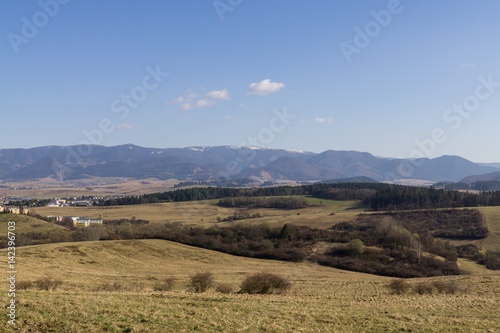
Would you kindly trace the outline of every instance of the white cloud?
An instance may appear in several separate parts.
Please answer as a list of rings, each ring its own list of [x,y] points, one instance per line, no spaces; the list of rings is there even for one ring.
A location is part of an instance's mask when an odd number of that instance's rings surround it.
[[[121,123],[123,124],[119,124],[115,125],[115,128],[119,129],[130,130],[136,127],[135,126],[135,125],[127,123]]]
[[[185,98],[184,96],[180,96],[172,101],[174,102],[172,103],[175,103],[180,104],[184,102]]]
[[[221,90],[215,90],[211,91],[206,94],[206,97],[213,99],[222,100],[228,100],[229,98],[229,94],[227,89],[223,89]]]
[[[273,82],[269,79],[266,79],[256,83],[251,83],[249,86],[248,94],[265,95],[275,93],[282,89],[285,85],[283,83],[277,82]]]
[[[214,102],[208,99],[198,99],[194,104],[195,107],[206,107],[210,106],[214,104]]]
[[[331,117],[318,117],[314,120],[318,123],[322,124],[331,123],[333,122],[333,118]]]
[[[229,100],[229,94],[228,89],[216,90],[210,91],[205,94],[206,98],[198,98],[198,95],[189,88],[185,95],[177,97],[177,98],[165,104],[168,105],[179,104],[181,108],[186,111],[196,108],[201,108],[210,106],[215,104],[216,100]]]

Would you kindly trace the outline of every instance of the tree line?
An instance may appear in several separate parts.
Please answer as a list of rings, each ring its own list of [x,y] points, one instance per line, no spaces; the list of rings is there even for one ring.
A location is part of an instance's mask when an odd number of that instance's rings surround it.
[[[297,186],[282,186],[258,188],[235,188],[213,187],[201,187],[169,191],[138,196],[126,196],[93,203],[96,205],[107,206],[145,204],[167,202],[174,202],[232,198],[241,197],[263,197],[308,195],[318,198],[336,200],[356,200],[368,205],[375,211],[384,210],[404,210],[487,206],[500,206],[500,191],[493,191],[474,193],[423,187],[418,187],[378,183],[338,183],[334,184],[317,184]]]
[[[289,209],[297,209],[304,208],[312,206],[305,198],[301,197],[258,197],[254,198],[242,197],[238,197],[236,198],[228,198],[222,199],[218,202],[218,206],[224,207],[235,208],[266,208]]]

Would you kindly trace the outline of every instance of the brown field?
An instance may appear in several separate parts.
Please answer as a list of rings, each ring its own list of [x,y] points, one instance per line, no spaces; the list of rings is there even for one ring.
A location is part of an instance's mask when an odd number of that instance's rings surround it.
[[[172,189],[175,184],[179,183],[177,179],[161,180],[155,178],[147,179],[107,178],[92,177],[88,179],[69,181],[61,181],[51,178],[46,178],[33,181],[19,182],[1,182],[0,185],[8,188],[1,188],[1,193],[19,197],[28,197],[36,199],[55,197],[59,198],[68,196],[75,196],[90,195],[97,196],[120,195],[135,195],[162,192]]]
[[[407,295],[391,295],[386,287],[391,278],[334,269],[307,262],[293,263],[238,257],[161,240],[129,240],[51,244],[17,248],[17,283],[48,277],[62,280],[63,284],[58,289],[48,292],[33,288],[16,292],[18,326],[14,329],[5,322],[0,324],[0,331],[11,332],[482,332],[500,332],[500,272],[490,271],[468,260],[460,259],[459,266],[467,275],[407,280],[413,285],[421,282],[444,281],[457,281],[460,290],[457,294]],[[206,226],[216,224],[216,218],[232,215],[237,210],[215,206],[216,200],[209,201],[100,208],[37,208],[35,212],[45,215],[77,215],[109,219],[134,217],[147,219],[153,222],[167,221]],[[356,207],[354,202],[324,201],[323,206],[287,211],[271,209],[254,209],[265,217],[235,223],[301,224],[324,228],[341,221],[355,218],[363,208]],[[227,283],[236,293],[243,278],[249,274],[257,272],[268,272],[280,274],[292,282],[292,287],[285,295],[267,295],[221,294],[211,289],[207,293],[197,294],[189,290],[188,281],[190,275],[206,271],[213,272],[218,283]],[[486,240],[474,241],[488,249],[500,249],[500,207],[482,207],[491,234]],[[24,216],[3,215],[0,228],[5,229],[8,219],[16,219],[16,233],[34,229],[50,231],[58,226]],[[174,290],[167,292],[154,291],[154,285],[170,277],[175,279]],[[7,252],[4,248],[0,253],[0,267],[7,269]],[[8,304],[7,283],[1,283],[0,288],[4,304]],[[115,291],[100,291],[103,286],[117,285]]]
[[[64,281],[60,288],[50,292],[31,289],[17,291],[17,329],[13,329],[4,322],[0,326],[6,332],[289,332],[493,332],[500,330],[500,275],[491,273],[477,275],[408,280],[413,284],[422,281],[454,279],[462,290],[455,295],[390,295],[384,286],[392,279],[319,266],[311,263],[288,263],[238,257],[159,240],[141,240],[52,244],[19,248],[17,254],[18,282],[50,276]],[[235,292],[242,278],[248,274],[261,271],[277,273],[291,280],[293,288],[285,295],[258,295],[220,294],[212,290],[201,295],[188,291],[187,282],[189,275],[202,271],[214,272],[217,282],[229,283]],[[176,277],[175,289],[169,292],[153,291],[153,284],[167,277]],[[102,284],[115,282],[122,286],[124,290],[113,292],[94,291]],[[6,250],[1,250],[0,266],[6,266]],[[0,288],[6,303],[7,286],[4,282]]]
[[[6,236],[8,232],[6,223],[9,221],[16,221],[16,233],[22,233],[35,232],[39,233],[48,232],[56,230],[65,230],[65,228],[51,223],[28,216],[20,215],[4,214],[0,214],[0,236]]]
[[[33,213],[45,216],[51,215],[72,216],[84,216],[94,218],[101,218],[105,220],[122,219],[129,219],[134,216],[138,219],[144,219],[153,222],[181,222],[187,225],[209,226],[217,223],[217,217],[225,218],[233,214],[240,209],[219,207],[215,204],[220,200],[204,200],[206,201],[183,202],[125,206],[99,207],[43,207],[32,209]],[[297,225],[305,225],[320,228],[328,228],[337,223],[354,219],[364,208],[358,208],[356,201],[345,201],[319,200],[310,198],[309,200],[315,203],[321,203],[323,206],[292,210],[264,209],[250,209],[250,213],[260,212],[264,217],[245,221],[244,223],[253,224],[268,223],[266,224],[281,226],[285,223],[291,223]]]

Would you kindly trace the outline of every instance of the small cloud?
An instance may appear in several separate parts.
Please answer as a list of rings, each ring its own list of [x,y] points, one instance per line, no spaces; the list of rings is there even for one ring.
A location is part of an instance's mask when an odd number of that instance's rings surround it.
[[[214,90],[209,92],[205,94],[207,98],[199,98],[198,100],[198,95],[190,89],[182,96],[180,96],[175,99],[171,101],[166,103],[166,105],[179,104],[181,109],[186,111],[195,108],[201,108],[210,106],[215,104],[215,100],[225,100],[229,99],[229,93],[227,89],[218,90]]]
[[[210,100],[206,99],[200,99],[191,103],[183,103],[181,106],[182,109],[186,111],[195,108],[201,108],[210,106],[214,104],[214,102]]]
[[[472,63],[466,62],[464,63],[460,66],[464,68],[468,67],[473,68],[478,66],[479,64],[478,62]]]
[[[273,82],[269,79],[266,79],[256,83],[251,83],[249,86],[248,94],[263,95],[265,95],[275,93],[282,89],[285,85],[283,83],[277,82]]]
[[[220,100],[228,100],[229,98],[229,94],[227,89],[223,89],[221,90],[215,90],[211,91],[206,94],[206,97],[213,99]]]
[[[136,127],[135,126],[135,125],[127,123],[121,123],[123,124],[119,124],[115,125],[115,128],[119,129],[130,130]]]
[[[333,122],[333,118],[331,117],[318,117],[314,120],[318,123],[323,124],[331,123]]]
[[[213,101],[206,99],[198,99],[194,104],[195,107],[207,107],[213,105],[214,103]]]
[[[181,104],[182,103],[185,101],[185,97],[183,96],[179,96],[179,97],[173,100],[173,103]]]

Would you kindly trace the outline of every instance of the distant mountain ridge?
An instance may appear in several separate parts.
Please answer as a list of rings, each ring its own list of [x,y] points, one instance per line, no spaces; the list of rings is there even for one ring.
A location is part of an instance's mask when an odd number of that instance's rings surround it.
[[[0,149],[0,179],[16,181],[52,177],[60,180],[77,179],[92,177],[111,177],[175,179],[186,181],[211,181],[221,179],[252,179],[256,182],[275,180],[306,181],[317,181],[358,177],[364,177],[378,181],[392,181],[402,179],[417,179],[433,181],[450,181],[455,182],[469,176],[500,172],[499,168],[477,164],[457,156],[444,156],[432,159],[424,158],[416,160],[381,158],[365,152],[329,150],[321,153],[315,153],[302,151],[253,147],[216,146],[177,148],[147,148],[129,144],[110,147],[91,145],[67,146],[49,146],[26,149]]]
[[[460,182],[467,184],[470,184],[476,182],[496,181],[500,181],[500,171],[479,175],[473,175],[463,178]]]

